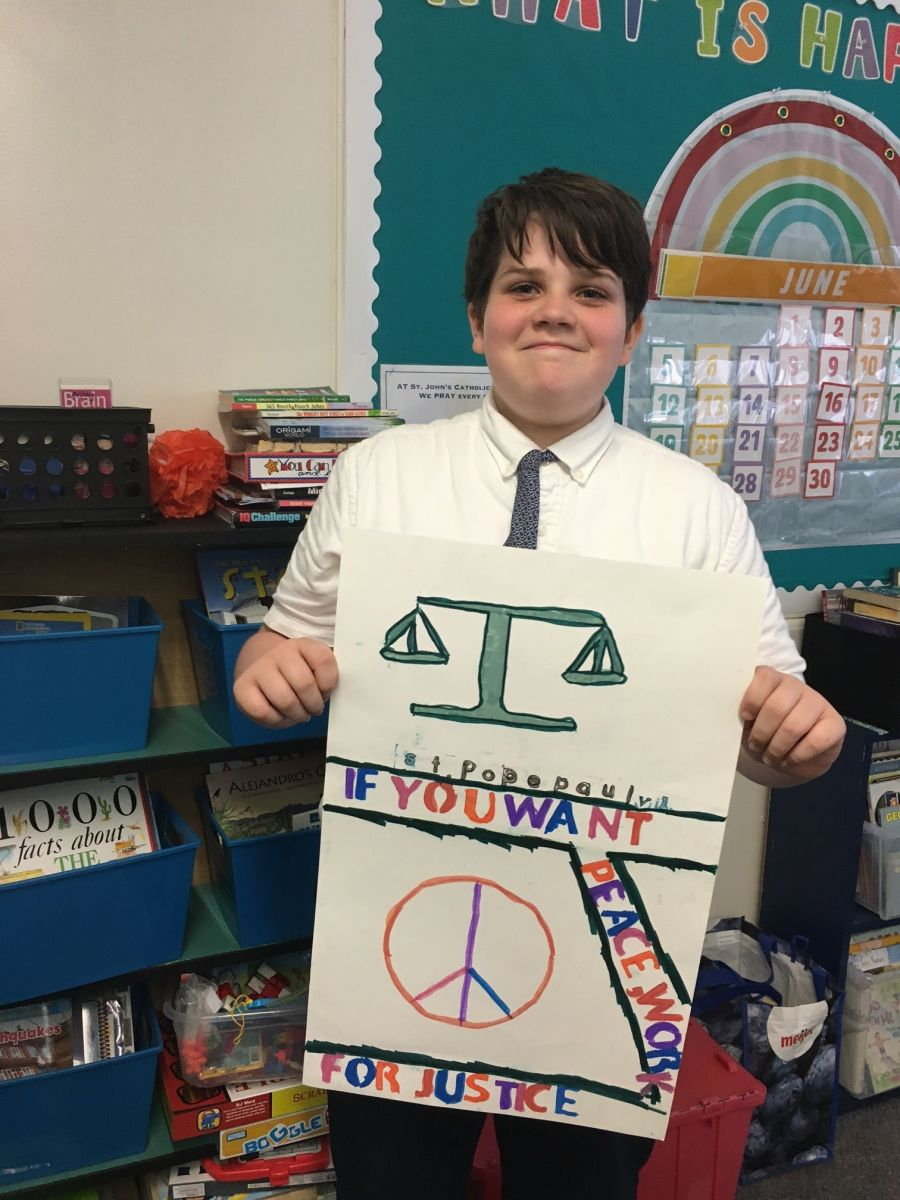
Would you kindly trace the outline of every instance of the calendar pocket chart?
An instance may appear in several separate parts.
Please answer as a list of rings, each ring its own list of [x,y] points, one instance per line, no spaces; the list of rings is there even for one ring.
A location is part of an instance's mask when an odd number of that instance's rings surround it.
[[[644,213],[654,260],[649,302],[643,312],[643,334],[626,369],[623,421],[628,427],[703,465],[744,498],[762,547],[768,550],[896,541],[900,535],[900,144],[896,129],[840,94],[788,85],[739,98],[709,114],[684,136],[652,188]],[[649,390],[656,383],[677,384],[686,394],[678,402],[677,438],[661,433],[664,422]]]
[[[764,549],[889,539],[900,533],[900,307],[862,304],[724,303],[658,299],[645,310],[645,339],[637,348],[626,376],[625,423],[663,446],[707,466],[746,501]]]

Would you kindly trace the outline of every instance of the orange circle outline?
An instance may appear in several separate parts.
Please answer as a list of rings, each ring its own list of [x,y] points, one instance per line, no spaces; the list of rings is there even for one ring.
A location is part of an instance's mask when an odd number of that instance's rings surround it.
[[[462,1028],[487,1028],[506,1023],[516,1018],[538,1001],[546,988],[553,973],[555,957],[555,945],[548,925],[536,906],[494,881],[479,876],[451,876],[431,878],[420,883],[390,908],[386,921],[382,945],[384,961],[392,982],[403,997],[414,1009],[427,1019],[449,1024]],[[457,1018],[442,1016],[427,1011],[403,985],[393,967],[389,946],[392,930],[402,909],[424,889],[449,883],[479,883],[500,892],[509,900],[530,910],[537,921],[547,941],[549,952],[547,969],[534,995],[517,1009],[496,1020],[477,1022],[461,1021]]]

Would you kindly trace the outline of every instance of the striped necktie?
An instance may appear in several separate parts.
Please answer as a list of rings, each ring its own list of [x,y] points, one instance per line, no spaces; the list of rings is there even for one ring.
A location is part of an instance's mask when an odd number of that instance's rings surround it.
[[[540,488],[539,473],[541,465],[555,460],[556,456],[549,450],[534,449],[526,453],[519,462],[517,469],[517,487],[511,520],[510,531],[504,546],[533,549],[537,546],[540,500]]]

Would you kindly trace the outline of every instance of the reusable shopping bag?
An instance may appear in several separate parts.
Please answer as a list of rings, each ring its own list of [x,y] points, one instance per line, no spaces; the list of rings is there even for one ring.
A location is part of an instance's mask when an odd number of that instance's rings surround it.
[[[715,921],[706,933],[693,1006],[694,1014],[718,1043],[767,1087],[767,1098],[751,1119],[740,1181],[749,1183],[779,1171],[832,1159],[837,1111],[840,1020],[843,995],[828,972],[809,958],[806,939],[796,936],[789,942],[761,932],[741,917]]]

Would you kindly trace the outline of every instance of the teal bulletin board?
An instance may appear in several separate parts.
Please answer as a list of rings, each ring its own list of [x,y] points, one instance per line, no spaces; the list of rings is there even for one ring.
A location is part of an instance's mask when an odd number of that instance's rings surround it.
[[[776,88],[828,92],[895,128],[900,94],[900,0],[888,0],[886,6],[845,0],[816,4],[793,0],[493,0],[364,0],[348,8],[348,21],[372,19],[382,47],[375,62],[380,84],[375,100],[379,114],[375,250],[377,254],[374,344],[378,363],[469,364],[480,362],[472,352],[462,297],[463,259],[476,205],[494,187],[549,164],[610,178],[646,205],[669,164],[692,134],[720,109]],[[884,577],[897,560],[891,544],[776,551],[767,555],[777,584],[787,588]],[[623,415],[621,373],[609,393],[618,418]]]

